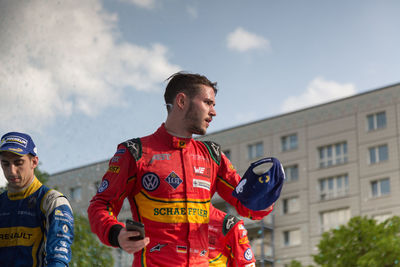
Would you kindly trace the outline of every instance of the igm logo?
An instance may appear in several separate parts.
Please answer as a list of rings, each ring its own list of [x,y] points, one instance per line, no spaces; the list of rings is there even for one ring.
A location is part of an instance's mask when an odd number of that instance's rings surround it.
[[[173,186],[173,189],[176,189],[183,181],[175,172],[171,172],[165,180],[172,188]]]

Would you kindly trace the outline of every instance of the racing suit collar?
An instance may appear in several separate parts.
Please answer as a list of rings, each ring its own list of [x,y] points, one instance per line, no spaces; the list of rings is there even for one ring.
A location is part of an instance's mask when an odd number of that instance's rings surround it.
[[[177,149],[184,149],[189,147],[190,146],[193,139],[194,138],[185,138],[171,135],[166,129],[165,127],[165,123],[163,123],[158,129],[155,134],[155,135],[163,140],[164,140],[168,141],[166,143],[170,144],[171,147]]]
[[[17,200],[26,198],[36,192],[42,185],[42,184],[35,176],[32,182],[26,187],[18,191],[14,192],[12,192],[8,191],[7,194],[9,199],[12,200]]]

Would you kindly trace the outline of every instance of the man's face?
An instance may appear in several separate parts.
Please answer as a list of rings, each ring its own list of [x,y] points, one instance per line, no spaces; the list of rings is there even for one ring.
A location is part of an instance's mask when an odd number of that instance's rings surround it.
[[[38,156],[32,157],[34,156],[25,155],[21,156],[10,152],[1,152],[0,154],[1,166],[3,170],[4,175],[8,182],[8,187],[11,189],[18,190],[23,188],[28,185],[34,176],[34,170],[38,163]]]
[[[203,85],[196,96],[191,100],[187,110],[184,118],[186,127],[188,131],[194,134],[204,135],[211,122],[213,117],[216,116],[215,105],[215,93],[212,87],[206,86]]]

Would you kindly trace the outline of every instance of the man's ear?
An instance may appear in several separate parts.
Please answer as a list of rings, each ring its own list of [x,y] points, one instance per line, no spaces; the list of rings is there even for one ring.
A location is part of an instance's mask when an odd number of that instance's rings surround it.
[[[32,164],[33,168],[36,168],[38,166],[39,160],[37,156],[33,156],[31,160],[32,160]]]
[[[176,104],[178,108],[183,109],[184,109],[185,104],[188,102],[188,97],[187,99],[186,93],[185,95],[182,91],[181,93],[178,93],[175,99]]]

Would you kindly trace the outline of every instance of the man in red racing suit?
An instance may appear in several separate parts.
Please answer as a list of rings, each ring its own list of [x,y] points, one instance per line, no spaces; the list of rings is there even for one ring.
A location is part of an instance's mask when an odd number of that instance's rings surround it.
[[[218,267],[255,267],[256,260],[248,239],[247,232],[244,226],[244,222],[236,217],[232,215],[227,214],[211,205],[210,208],[209,237],[209,266]]]
[[[271,211],[251,211],[244,206],[231,194],[241,179],[217,143],[196,141],[191,137],[192,133],[204,133],[212,117],[216,114],[214,110],[214,92],[209,85],[202,84],[200,93],[191,98],[186,98],[187,94],[179,93],[174,97],[173,108],[168,115],[167,121],[154,133],[146,137],[129,140],[119,145],[115,154],[109,161],[109,167],[96,194],[91,201],[88,211],[92,231],[97,234],[102,242],[115,247],[119,246],[129,253],[135,253],[133,266],[208,266],[208,228],[210,209],[210,201],[215,192],[236,208],[240,215],[254,219],[261,219]],[[116,219],[125,198],[129,199],[133,219],[145,225],[146,237],[142,244],[137,241],[129,241],[127,237],[130,233],[126,232],[125,225]],[[193,126],[192,120],[199,130],[187,130],[184,122]],[[170,82],[177,78],[186,78],[185,74],[177,74]],[[171,122],[173,116],[179,123]],[[187,122],[186,117],[190,117],[191,121]],[[188,114],[194,110],[196,114]],[[187,138],[176,136],[188,136]]]

